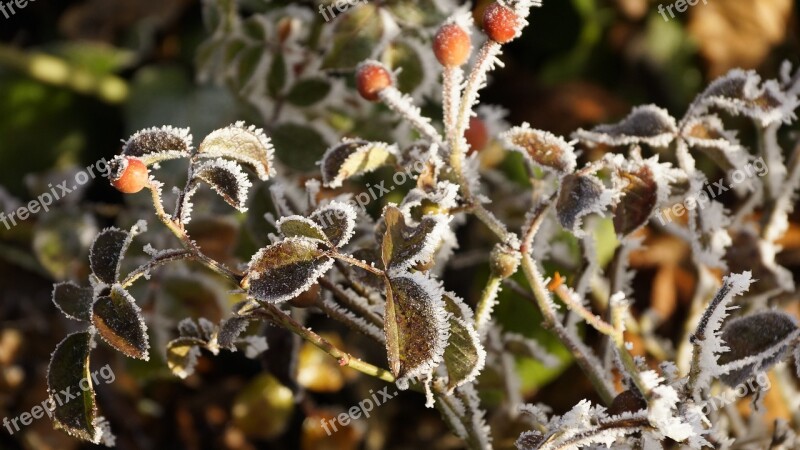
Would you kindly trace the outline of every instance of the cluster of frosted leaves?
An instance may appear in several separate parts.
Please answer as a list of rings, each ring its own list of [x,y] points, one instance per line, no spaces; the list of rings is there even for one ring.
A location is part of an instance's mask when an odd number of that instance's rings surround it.
[[[433,208],[445,211],[449,210],[457,206],[457,202],[459,195],[459,186],[448,181],[439,181],[432,189],[425,189],[416,187],[407,194],[402,201],[401,208],[404,212],[411,213],[417,208]]]
[[[796,321],[791,315],[778,311],[765,311],[737,318],[727,322],[720,336],[728,350],[720,355],[717,361],[719,365],[720,379],[730,386],[734,387],[745,382],[759,373],[767,370],[776,363],[781,361],[797,343],[797,339],[800,334]]]
[[[248,296],[257,300],[273,303],[278,303],[292,299],[309,289],[323,275],[331,268],[334,262],[333,258],[326,253],[318,240],[305,237],[288,237],[276,243],[259,250],[251,259],[242,286],[247,290]]]
[[[695,100],[689,109],[688,116],[693,117],[704,114],[711,109],[718,109],[723,110],[733,115],[743,115],[757,122],[764,127],[778,123],[788,123],[795,119],[794,111],[800,104],[797,95],[783,91],[779,83],[774,80],[768,80],[762,83],[760,76],[754,71],[746,71],[739,69],[734,69],[710,84]]]
[[[439,246],[440,246],[449,227],[449,220],[448,216],[437,214],[424,215],[420,221],[414,225],[408,217],[400,209],[393,205],[389,205],[384,209],[381,238],[381,258],[383,265],[390,275],[402,273],[414,267],[425,266],[431,263]]]
[[[286,237],[299,237],[319,241],[332,248],[340,247],[346,245],[355,233],[357,213],[354,207],[348,203],[333,201],[317,209],[308,217],[297,215],[285,216],[276,222],[276,228]]]
[[[503,133],[500,137],[506,148],[521,153],[527,161],[538,167],[556,174],[560,176],[574,171],[576,166],[576,155],[573,146],[562,138],[545,131],[533,129],[526,122],[520,126],[514,127]]]
[[[577,236],[584,236],[583,219],[590,214],[603,214],[610,205],[615,201],[617,194],[614,190],[606,188],[601,180],[593,174],[589,173],[576,172],[562,177],[556,201],[556,215],[561,226],[570,231]]]
[[[580,129],[573,134],[574,137],[590,145],[603,144],[611,146],[624,146],[644,144],[655,147],[666,147],[673,141],[678,131],[675,119],[665,110],[654,105],[645,105],[634,108],[627,117],[615,124],[601,125],[589,130]]]
[[[671,191],[671,185],[680,176],[681,172],[672,168],[670,163],[658,163],[658,155],[643,161],[638,152],[632,152],[631,157],[627,158],[620,154],[609,155],[605,158],[608,165],[613,171],[613,179],[615,188],[618,192],[618,198],[612,207],[613,224],[618,235],[627,236],[646,224],[658,206],[663,204],[667,199]]]
[[[346,140],[328,149],[320,161],[322,180],[325,187],[332,188],[341,187],[344,181],[352,177],[373,171],[384,166],[396,165],[399,157],[397,146],[378,142],[371,142],[360,140]]]
[[[167,160],[189,157],[192,151],[192,137],[188,128],[184,129],[167,126],[159,128],[155,127],[139,131],[130,137],[123,145],[122,155],[135,157],[139,159],[146,165],[155,164]]]
[[[93,273],[91,287],[82,287],[72,281],[54,284],[52,295],[53,304],[70,319],[90,323],[88,330],[71,334],[60,343],[52,354],[48,372],[48,384],[51,395],[67,388],[76,389],[80,380],[88,378],[90,350],[95,346],[95,338],[97,334],[112,347],[130,357],[145,360],[149,359],[149,341],[142,313],[132,297],[118,282],[121,262],[133,237],[144,230],[144,223],[138,223],[129,231],[123,231],[113,227],[103,230],[95,239],[90,248],[90,266]],[[61,404],[56,401],[53,416],[57,425],[76,437],[96,443],[113,441],[97,412],[94,389],[80,389],[79,401],[72,401]]]
[[[730,305],[735,297],[747,291],[753,281],[751,272],[744,272],[740,274],[732,274],[725,277],[720,288],[704,312],[691,338],[695,348],[695,357],[698,367],[692,369],[697,370],[697,389],[703,389],[709,385],[712,378],[721,374],[718,362],[719,356],[729,350],[721,336],[722,323],[732,310],[738,307]]]
[[[197,320],[185,319],[178,324],[179,337],[169,342],[167,346],[167,363],[172,373],[181,378],[186,378],[194,373],[198,358],[202,349],[208,350],[213,354],[218,354],[221,348],[235,352],[239,348],[243,348],[246,356],[250,358],[255,358],[268,348],[266,339],[261,336],[241,336],[252,319],[246,315],[235,315],[221,322],[218,326],[203,318]]]
[[[706,154],[721,168],[726,171],[743,167],[748,162],[749,158],[747,151],[740,143],[734,131],[726,130],[721,120],[718,116],[711,114],[691,118],[682,128],[681,136],[688,146]]]
[[[199,164],[194,168],[193,175],[193,180],[205,182],[227,202],[231,206],[242,212],[247,212],[246,206],[249,190],[252,184],[241,166],[235,161],[218,158],[216,159],[203,162]]]
[[[237,161],[251,167],[262,181],[275,175],[274,164],[274,148],[269,138],[264,134],[263,130],[252,126],[247,126],[241,121],[227,127],[216,130],[206,136],[197,149],[197,156],[201,158],[223,158]]]

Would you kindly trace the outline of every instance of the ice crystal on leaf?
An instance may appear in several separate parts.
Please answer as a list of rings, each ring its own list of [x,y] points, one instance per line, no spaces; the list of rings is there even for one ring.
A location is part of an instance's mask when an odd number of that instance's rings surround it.
[[[159,128],[155,127],[139,131],[124,142],[122,154],[138,158],[146,165],[152,165],[167,160],[189,157],[192,150],[192,137],[188,128],[184,129],[167,126]]]
[[[62,313],[69,318],[80,321],[87,321],[91,320],[91,306],[94,299],[94,290],[90,287],[83,288],[72,282],[63,282],[54,285],[52,296],[53,302]]]
[[[416,227],[408,225],[409,221],[400,209],[393,205],[389,205],[385,208],[383,217],[385,226],[382,242],[382,256],[383,264],[390,273],[401,273],[419,263],[426,263],[430,261],[442,240],[445,232],[448,227],[448,217],[443,215],[425,215]]]
[[[622,146],[640,144],[645,144],[655,147],[666,147],[672,142],[676,135],[678,130],[675,119],[665,110],[654,105],[645,105],[634,108],[628,116],[617,124],[607,125],[600,125],[589,131],[585,130],[579,130],[574,133],[574,137],[588,143],[597,144],[604,144],[612,146]]]
[[[149,360],[149,345],[146,325],[140,309],[131,295],[117,283],[111,289],[109,295],[99,297],[95,302],[92,308],[92,323],[96,328],[100,336],[110,345],[127,356],[138,359]]]
[[[227,127],[213,131],[200,144],[197,151],[197,156],[204,158],[222,158],[231,159],[249,165],[254,169],[261,180],[265,180],[275,175],[273,164],[274,151],[271,141],[261,130],[253,126],[245,126],[244,122],[238,122]]]
[[[585,233],[582,228],[584,217],[592,213],[603,214],[615,199],[615,193],[611,190],[606,188],[600,180],[594,175],[577,173],[564,176],[561,180],[556,206],[558,219],[562,226],[577,236],[581,236]]]
[[[344,140],[343,142],[328,149],[320,162],[323,183],[326,187],[333,188],[340,187],[344,181],[354,176],[373,171],[382,166],[396,164],[398,157],[398,152],[396,146],[378,142],[372,142],[357,140]]]
[[[562,138],[556,136],[549,132],[532,129],[526,122],[521,126],[512,128],[500,136],[507,148],[520,153],[530,162],[534,165],[557,174],[562,175],[573,172],[576,166],[576,157],[574,148]]]
[[[240,165],[234,161],[217,158],[219,159],[204,162],[198,165],[194,171],[194,176],[196,180],[200,180],[206,183],[225,200],[228,204],[242,212],[248,211],[246,205],[248,196],[248,192],[252,184]]]

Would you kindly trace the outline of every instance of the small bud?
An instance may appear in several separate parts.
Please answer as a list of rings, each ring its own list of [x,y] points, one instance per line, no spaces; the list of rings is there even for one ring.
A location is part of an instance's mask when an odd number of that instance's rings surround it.
[[[469,128],[465,131],[464,136],[469,146],[469,153],[471,154],[479,151],[485,148],[489,140],[488,130],[483,120],[477,117],[471,117],[469,123]]]
[[[111,184],[122,193],[131,194],[141,191],[148,183],[149,179],[148,170],[145,164],[137,158],[133,157],[116,157],[110,164],[110,174]]]
[[[375,61],[367,61],[360,64],[356,72],[356,86],[359,93],[364,99],[375,102],[379,99],[378,94],[384,89],[393,85],[392,75],[385,66]]]
[[[468,33],[460,26],[454,23],[449,23],[442,26],[438,31],[433,42],[433,47],[434,53],[437,59],[443,66],[452,67],[460,66],[466,63],[471,53],[471,41]]]
[[[519,18],[513,10],[497,2],[488,6],[484,12],[483,21],[483,28],[488,37],[497,43],[504,44],[512,40],[517,36],[519,24]]]
[[[509,277],[514,274],[517,270],[521,260],[521,256],[519,252],[501,244],[497,244],[492,251],[490,257],[490,269],[493,276],[504,279]]]

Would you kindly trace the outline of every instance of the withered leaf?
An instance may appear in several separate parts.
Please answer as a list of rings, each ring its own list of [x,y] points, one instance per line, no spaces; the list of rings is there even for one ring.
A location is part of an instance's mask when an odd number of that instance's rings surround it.
[[[327,238],[335,247],[339,247],[348,243],[353,236],[356,224],[357,213],[354,207],[346,203],[335,201],[319,208],[311,214],[310,218],[320,225]]]
[[[615,205],[613,209],[613,219],[614,227],[618,235],[625,236],[647,223],[656,205],[658,198],[658,188],[652,170],[646,165],[642,165],[636,170],[626,171],[618,170],[616,175],[627,183],[622,189],[621,198]]]
[[[310,219],[297,215],[282,217],[276,224],[277,229],[286,237],[302,237],[324,241],[329,240],[319,224]]]
[[[475,328],[472,312],[461,299],[451,292],[446,292],[443,296],[446,311],[450,313],[449,326],[449,337],[443,357],[448,376],[447,388],[449,392],[466,383],[473,382],[483,368],[485,363],[486,353],[481,342],[480,336]]]
[[[407,220],[402,211],[393,205],[389,205],[385,209],[383,215],[385,229],[381,245],[382,253],[382,260],[387,270],[393,273],[399,273],[408,269],[419,263],[427,263],[433,256],[442,239],[447,226],[446,216],[440,215],[424,215],[417,226],[407,225]]]

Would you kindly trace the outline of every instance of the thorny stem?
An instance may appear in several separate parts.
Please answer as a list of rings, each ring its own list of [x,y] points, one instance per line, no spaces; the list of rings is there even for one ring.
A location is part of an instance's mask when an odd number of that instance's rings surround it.
[[[347,255],[341,253],[335,252],[327,252],[327,255],[363,269],[373,274],[383,277],[385,275],[384,271],[364,262]]]
[[[361,360],[341,350],[317,334],[303,326],[275,305],[263,302],[261,302],[262,309],[260,311],[264,316],[298,335],[305,340],[316,346],[331,356],[338,360],[339,364],[344,367],[349,367],[363,373],[393,384],[396,380],[394,376],[388,371]]]
[[[191,251],[182,249],[162,253],[154,257],[149,261],[128,274],[121,284],[123,288],[127,288],[133,284],[137,280],[155,268],[159,266],[170,262],[187,259],[192,259],[196,257]]]
[[[416,130],[436,144],[443,145],[443,140],[439,132],[431,125],[430,120],[422,115],[418,107],[414,106],[401,92],[394,87],[391,86],[384,89],[379,92],[379,98],[389,107],[400,115],[408,120]]]

